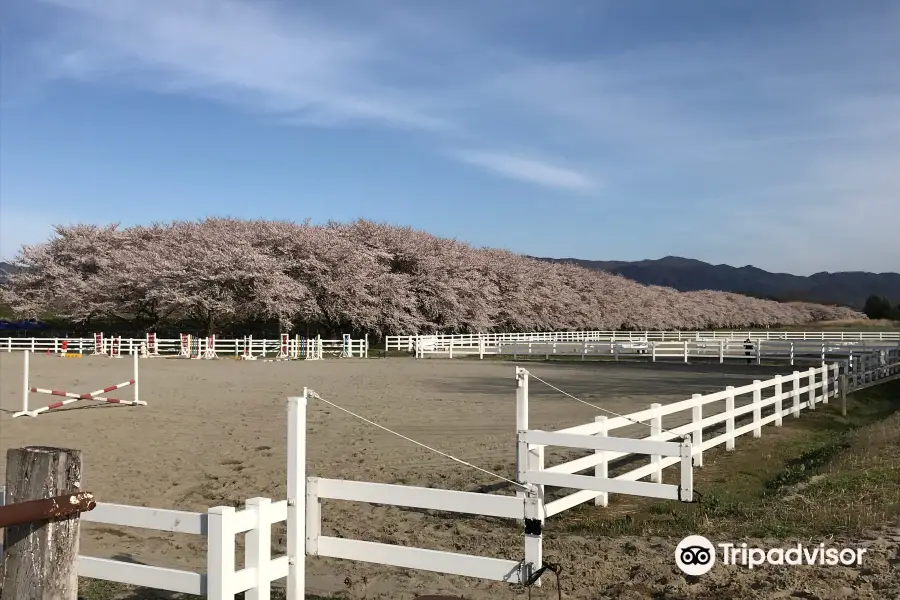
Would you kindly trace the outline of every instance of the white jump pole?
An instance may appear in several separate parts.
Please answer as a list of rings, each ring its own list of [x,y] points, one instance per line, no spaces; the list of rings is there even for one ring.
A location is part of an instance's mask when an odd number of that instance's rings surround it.
[[[132,347],[133,364],[134,394],[135,405],[138,406],[140,405],[139,391],[139,353]]]
[[[24,366],[23,389],[22,413],[27,416],[37,416],[29,413],[28,407],[29,385],[29,358],[30,352],[26,350],[24,353]]]

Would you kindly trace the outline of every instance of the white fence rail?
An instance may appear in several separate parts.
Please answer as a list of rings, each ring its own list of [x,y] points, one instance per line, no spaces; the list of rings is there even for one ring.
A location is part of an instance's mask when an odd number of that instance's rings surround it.
[[[631,341],[674,341],[707,339],[756,340],[799,340],[844,341],[876,340],[881,341],[900,341],[900,331],[779,331],[775,330],[711,331],[595,331],[572,331],[517,333],[451,334],[423,335],[386,336],[386,350],[406,351],[411,353],[415,351],[417,341],[428,339],[438,342],[458,342],[476,346],[481,339],[490,346],[499,343],[534,342]]]

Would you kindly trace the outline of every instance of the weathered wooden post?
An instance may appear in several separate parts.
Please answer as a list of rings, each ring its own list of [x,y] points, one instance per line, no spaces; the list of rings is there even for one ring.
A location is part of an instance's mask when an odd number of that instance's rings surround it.
[[[845,371],[840,374],[839,384],[840,404],[842,418],[847,416],[847,395],[848,379],[846,371]]]
[[[6,493],[4,514],[10,525],[4,529],[4,557],[0,582],[0,600],[77,600],[78,590],[77,565],[80,523],[79,512],[71,510],[71,505],[83,504],[81,450],[34,446],[22,448],[12,448],[7,451]],[[43,520],[33,520],[40,516]]]

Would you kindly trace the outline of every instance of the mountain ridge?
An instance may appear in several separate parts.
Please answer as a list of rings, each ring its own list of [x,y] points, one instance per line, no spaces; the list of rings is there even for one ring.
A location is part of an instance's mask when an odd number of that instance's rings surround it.
[[[606,261],[571,258],[530,257],[537,260],[558,263],[573,263],[586,268],[616,273],[640,283],[674,288],[679,291],[713,290],[731,292],[781,301],[804,301],[847,305],[861,310],[869,295],[884,296],[896,303],[900,301],[900,273],[889,272],[879,273],[860,271],[830,272],[824,271],[808,276],[769,272],[752,265],[739,267],[723,264],[713,264],[695,259],[673,256],[635,261]]]

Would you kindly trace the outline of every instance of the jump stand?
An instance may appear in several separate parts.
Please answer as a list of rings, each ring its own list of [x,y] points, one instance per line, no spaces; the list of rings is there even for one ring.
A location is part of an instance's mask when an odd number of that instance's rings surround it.
[[[283,332],[280,336],[280,348],[279,353],[276,357],[276,359],[285,360],[297,359],[297,345],[298,339],[294,340],[292,345],[289,334]]]
[[[115,357],[120,357],[121,341],[121,337],[119,336],[112,337],[108,340],[105,339],[103,333],[94,333],[94,346],[93,355],[97,355]]]
[[[139,398],[138,354],[133,352],[133,379],[119,384],[103,388],[94,392],[83,394],[39,388],[29,386],[30,360],[30,352],[25,351],[24,356],[23,400],[22,411],[12,414],[13,418],[24,416],[36,417],[41,413],[56,409],[80,401],[94,401],[102,403],[130,405],[135,406],[148,404]],[[63,397],[67,399],[33,410],[29,410],[29,393],[36,393]],[[134,389],[134,400],[103,397],[102,394],[132,385]]]
[[[303,343],[302,353],[305,360],[319,360],[323,359],[323,348],[321,339],[321,335],[317,335],[317,337],[313,339],[307,339],[303,340],[304,344]]]
[[[250,336],[245,336],[243,340],[243,351],[241,355],[240,354],[240,359],[245,360],[257,360],[257,356],[253,355],[252,350],[253,342],[252,335]]]
[[[200,356],[200,358],[209,360],[218,358],[215,349],[215,335],[206,336],[203,350]]]
[[[217,359],[218,357],[215,351],[215,336],[208,336],[204,338],[193,336],[189,334],[180,334],[180,351],[178,357],[192,359]]]
[[[157,337],[155,332],[148,332],[146,335],[146,352],[145,357],[156,357],[160,356]]]
[[[106,349],[105,349],[103,333],[94,333],[94,348],[93,355],[107,355]]]
[[[186,358],[190,358],[191,354],[191,348],[192,336],[189,334],[180,334],[180,346],[179,357]]]
[[[278,355],[273,359],[265,359],[263,354],[263,362],[278,362],[296,360],[317,360],[322,358],[322,350],[321,337],[319,336],[313,339],[302,338],[298,335],[291,339],[289,334],[283,332],[280,336],[280,346]],[[254,360],[259,358],[251,355],[252,358],[243,357],[248,360]]]

